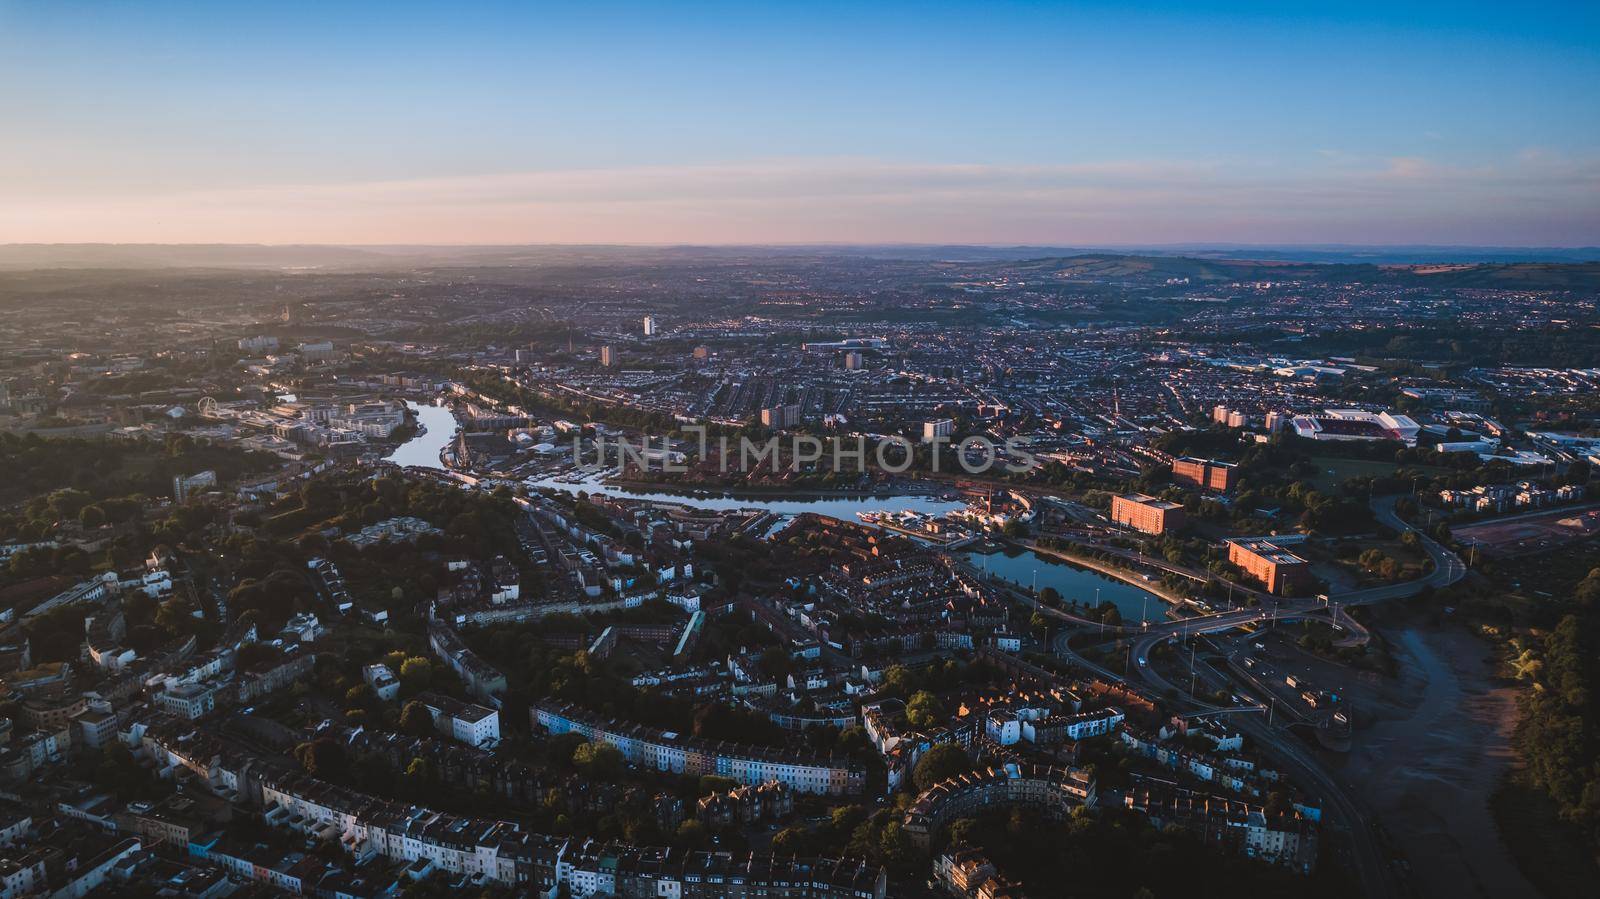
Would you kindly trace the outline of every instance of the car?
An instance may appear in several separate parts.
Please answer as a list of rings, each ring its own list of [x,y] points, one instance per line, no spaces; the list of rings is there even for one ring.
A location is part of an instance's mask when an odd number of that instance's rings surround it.
[[[1138,665],[1141,667],[1147,667],[1148,661],[1146,658],[1138,658]]]

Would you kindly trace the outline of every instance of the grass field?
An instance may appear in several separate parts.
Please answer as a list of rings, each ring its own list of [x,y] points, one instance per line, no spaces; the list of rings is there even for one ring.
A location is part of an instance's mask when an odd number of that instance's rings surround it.
[[[1400,466],[1393,462],[1322,457],[1313,457],[1310,461],[1318,470],[1316,475],[1309,480],[1320,490],[1325,492],[1333,489],[1342,481],[1352,477],[1389,475],[1396,471]],[[1424,466],[1407,466],[1424,474],[1446,473],[1446,469]]]

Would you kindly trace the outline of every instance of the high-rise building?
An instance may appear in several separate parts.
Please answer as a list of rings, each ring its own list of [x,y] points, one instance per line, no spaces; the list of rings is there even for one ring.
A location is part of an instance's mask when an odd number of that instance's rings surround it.
[[[799,424],[801,417],[801,407],[797,404],[789,404],[766,408],[761,411],[761,422],[763,426],[778,429],[790,427]]]
[[[1180,529],[1185,522],[1185,511],[1183,505],[1142,494],[1126,494],[1112,497],[1111,519],[1118,524],[1149,534],[1158,535]]]
[[[863,355],[858,351],[849,351],[844,354],[844,367],[848,370],[859,370],[863,368]]]
[[[655,336],[657,329],[657,322],[654,316],[650,315],[646,315],[643,319],[643,334],[647,337]]]
[[[319,340],[321,341],[305,342],[301,343],[297,346],[296,350],[302,360],[309,363],[333,360],[336,350],[331,340]]]
[[[1287,423],[1287,416],[1283,413],[1276,411],[1269,411],[1265,417],[1265,430],[1270,433],[1275,433],[1280,430]]]
[[[173,491],[174,501],[179,504],[186,502],[205,488],[214,486],[218,483],[215,471],[207,470],[191,476],[176,476],[173,480]]]
[[[1184,457],[1174,461],[1172,469],[1173,479],[1178,483],[1219,492],[1228,492],[1235,485],[1236,465],[1191,457]]]
[[[922,438],[925,442],[940,437],[950,437],[954,431],[955,423],[953,419],[941,419],[939,420],[927,421],[923,423]]]
[[[276,336],[262,335],[238,339],[237,347],[242,351],[253,353],[257,353],[277,350],[280,342]]]
[[[1213,422],[1232,428],[1243,428],[1248,424],[1249,418],[1244,412],[1233,410],[1223,405],[1216,405],[1211,413]]]
[[[615,365],[617,361],[615,351],[613,347],[609,345],[602,345],[599,351],[599,361],[602,366],[607,367],[611,367]]]

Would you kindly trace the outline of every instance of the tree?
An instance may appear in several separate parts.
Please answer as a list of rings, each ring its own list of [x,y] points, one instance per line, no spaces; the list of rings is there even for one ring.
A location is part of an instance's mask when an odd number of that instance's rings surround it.
[[[399,721],[399,726],[402,732],[412,736],[431,736],[434,731],[434,725],[431,713],[426,705],[419,701],[413,700],[405,704],[402,709]]]
[[[913,782],[919,790],[925,790],[942,781],[972,769],[972,762],[963,749],[957,745],[950,743],[942,743],[929,749],[918,762],[913,773]]]
[[[887,866],[898,869],[907,866],[914,856],[915,851],[909,835],[904,832],[902,821],[892,819],[884,826],[879,842],[878,858]]]
[[[1048,634],[1051,624],[1051,620],[1047,617],[1038,612],[1034,612],[1030,617],[1029,624],[1029,631],[1043,638]]]
[[[770,848],[774,854],[782,856],[804,855],[810,853],[811,833],[804,826],[792,825],[781,830],[775,835]]]
[[[406,659],[400,666],[399,677],[402,686],[408,693],[413,694],[426,690],[432,685],[433,675],[433,665],[426,657],[415,656]]]
[[[792,668],[792,660],[788,652],[781,647],[774,646],[764,649],[758,660],[758,667],[766,676],[776,679],[781,679],[787,675]]]
[[[698,784],[698,796],[705,796],[718,793],[726,793],[738,787],[738,781],[727,777],[707,774],[700,777]]]
[[[896,665],[890,667],[885,673],[884,678],[885,690],[893,695],[906,696],[913,691],[915,683],[915,674],[904,666]]]
[[[835,833],[851,833],[867,818],[867,809],[859,805],[848,805],[834,808],[830,814],[829,825]]]
[[[839,733],[836,742],[837,751],[849,755],[859,755],[867,752],[873,748],[869,737],[864,728],[856,725],[845,729]]]
[[[434,769],[431,761],[422,757],[414,757],[408,765],[405,771],[405,778],[414,783],[427,783],[433,779]]]
[[[679,826],[676,833],[676,841],[680,847],[691,849],[697,849],[702,848],[710,842],[705,826],[699,820],[689,819],[682,822]]]
[[[547,763],[555,767],[565,768],[572,765],[576,749],[587,741],[582,735],[572,732],[568,732],[551,736],[545,746]]]
[[[928,729],[936,726],[943,715],[942,705],[935,694],[925,690],[916,692],[907,703],[906,712],[908,723],[918,729]]]
[[[584,743],[574,750],[572,761],[582,774],[590,778],[599,781],[615,781],[622,773],[625,761],[620,751],[608,744]]]
[[[324,779],[333,780],[340,780],[347,771],[348,761],[342,744],[327,738],[320,738],[298,745],[294,751],[294,756],[308,774]]]
[[[959,818],[949,826],[948,832],[951,845],[956,846],[968,846],[973,844],[972,835],[979,823],[973,818]]]
[[[1043,604],[1052,608],[1060,606],[1062,599],[1060,592],[1054,586],[1045,586],[1039,593],[1038,599]]]

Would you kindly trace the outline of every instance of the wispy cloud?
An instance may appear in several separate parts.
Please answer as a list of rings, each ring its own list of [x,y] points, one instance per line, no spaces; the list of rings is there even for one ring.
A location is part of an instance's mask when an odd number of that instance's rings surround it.
[[[0,201],[0,241],[440,243],[589,242],[681,243],[809,242],[1142,243],[1194,241],[1507,243],[1600,244],[1600,162],[1529,151],[1492,166],[1462,168],[1419,157],[1370,159],[1328,151],[1295,168],[1238,161],[1187,162],[1131,160],[1054,166],[944,165],[847,158],[774,159],[717,165],[629,167],[95,197],[31,197]]]

